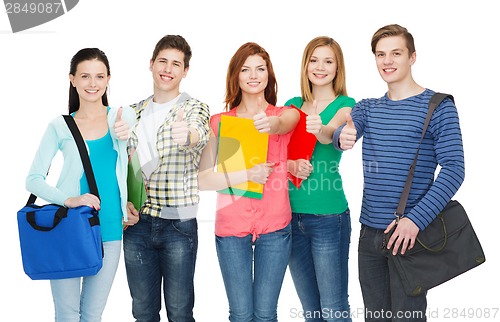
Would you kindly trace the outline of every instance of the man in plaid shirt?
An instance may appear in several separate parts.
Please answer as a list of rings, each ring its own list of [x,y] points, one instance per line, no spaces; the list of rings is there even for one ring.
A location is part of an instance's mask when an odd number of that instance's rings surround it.
[[[140,167],[136,174],[143,183],[145,192],[144,200],[135,204],[128,202],[128,209],[130,214],[137,216],[137,223],[128,226],[124,233],[124,254],[128,283],[133,301],[132,306],[134,318],[138,321],[160,321],[161,299],[161,290],[163,285],[164,297],[167,314],[169,321],[184,322],[195,321],[193,317],[194,295],[194,274],[198,242],[196,214],[198,210],[199,197],[197,176],[201,152],[207,143],[209,135],[209,109],[207,105],[179,91],[181,80],[187,75],[191,53],[190,46],[183,37],[176,35],[167,35],[157,43],[150,64],[154,85],[154,95],[132,106],[136,110],[137,120],[129,141],[129,154],[131,159],[136,158]],[[137,196],[129,196],[130,201]]]

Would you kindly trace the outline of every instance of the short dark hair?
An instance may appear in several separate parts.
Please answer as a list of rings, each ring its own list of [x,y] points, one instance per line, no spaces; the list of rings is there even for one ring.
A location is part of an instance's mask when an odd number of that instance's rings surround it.
[[[178,35],[166,35],[158,41],[153,52],[153,55],[151,59],[154,62],[160,52],[165,49],[176,49],[184,53],[184,68],[189,67],[189,63],[192,56],[192,52],[190,47],[188,43],[182,36]]]
[[[414,39],[411,33],[409,33],[407,29],[397,24],[390,24],[382,27],[374,33],[371,43],[372,53],[375,54],[376,50],[376,46],[380,39],[387,37],[396,36],[403,36],[406,42],[406,45],[409,51],[410,56],[415,52],[415,48]]]

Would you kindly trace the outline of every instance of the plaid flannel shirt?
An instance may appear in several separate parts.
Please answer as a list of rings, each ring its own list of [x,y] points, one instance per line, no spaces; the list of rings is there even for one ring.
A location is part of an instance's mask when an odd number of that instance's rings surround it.
[[[146,193],[146,200],[141,208],[141,213],[150,215],[154,217],[164,217],[164,208],[168,207],[170,212],[175,212],[186,208],[189,215],[184,214],[179,216],[185,218],[192,218],[196,217],[197,206],[199,202],[198,175],[201,152],[208,142],[209,136],[209,121],[210,115],[208,105],[193,98],[183,92],[177,103],[171,108],[158,132],[156,145],[159,155],[158,167],[154,170],[149,179],[143,176]],[[180,108],[185,108],[185,120],[190,128],[195,129],[199,135],[199,140],[193,147],[183,146],[173,142],[171,134],[171,124],[175,121],[177,113]],[[137,121],[129,139],[128,149],[129,155],[136,150],[138,143],[136,132],[142,112],[154,96],[150,97],[132,106],[136,112]]]

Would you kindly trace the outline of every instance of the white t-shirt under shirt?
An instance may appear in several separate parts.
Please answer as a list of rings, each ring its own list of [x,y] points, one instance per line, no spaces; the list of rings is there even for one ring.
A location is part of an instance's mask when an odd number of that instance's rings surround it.
[[[167,116],[172,107],[178,100],[181,94],[180,93],[177,97],[168,102],[160,104],[156,103],[152,100],[148,104],[142,113],[136,132],[138,140],[137,152],[144,177],[149,178],[153,172],[158,167],[159,157],[157,146],[157,134],[160,128],[164,123]]]

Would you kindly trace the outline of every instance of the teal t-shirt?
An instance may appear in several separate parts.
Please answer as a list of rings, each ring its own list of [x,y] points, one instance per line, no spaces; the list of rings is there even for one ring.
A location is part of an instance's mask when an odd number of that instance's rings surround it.
[[[299,213],[324,215],[331,214],[338,214],[346,211],[348,207],[348,203],[344,193],[341,175],[339,172],[339,164],[342,156],[342,152],[335,149],[332,144],[322,144],[318,141],[316,144],[312,157],[310,161],[313,167],[313,171],[307,179],[303,181],[299,189],[289,181],[289,194],[292,212]],[[349,97],[340,95],[319,114],[324,125],[328,124],[340,108],[347,107],[353,107],[355,104],[355,100]],[[285,103],[286,107],[292,105],[300,109],[303,105],[303,101],[301,97],[294,97]]]
[[[113,148],[113,144],[109,129],[104,137],[94,140],[85,140],[89,149],[89,155],[100,197],[101,203],[101,208],[99,211],[99,216],[101,229],[101,233],[103,242],[110,241],[121,240],[122,236],[122,212],[120,204],[120,193],[116,174],[117,152]],[[82,194],[91,192],[90,191],[85,174],[83,174],[80,184]]]

